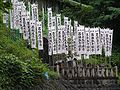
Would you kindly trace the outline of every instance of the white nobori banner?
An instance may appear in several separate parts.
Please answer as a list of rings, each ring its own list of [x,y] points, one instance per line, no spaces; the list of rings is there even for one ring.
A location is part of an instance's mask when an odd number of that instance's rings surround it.
[[[100,29],[100,47],[105,50],[105,29]]]
[[[100,42],[100,29],[99,28],[95,28],[95,50],[96,48],[95,54],[97,55],[101,55],[102,54],[102,50]]]
[[[26,26],[28,33],[27,32],[28,35],[28,43],[30,46],[30,13],[31,12],[27,11],[27,19],[26,17],[27,24],[27,28]]]
[[[35,20],[36,22],[39,21],[38,16],[38,4],[33,4],[31,5],[32,11],[32,20]]]
[[[64,22],[65,30],[64,28],[65,32],[65,45],[66,51],[65,49],[65,54],[68,54],[68,36],[67,32],[68,28],[68,17],[64,17]]]
[[[77,26],[77,36],[76,34],[77,38],[77,43],[76,41],[77,49],[77,53],[78,55],[85,54],[85,35],[84,26],[80,25],[79,26],[78,28]]]
[[[71,20],[69,20],[68,23],[67,34],[68,37],[71,38],[71,34],[70,36],[71,32]]]
[[[68,52],[66,50],[66,37],[65,26],[63,25],[61,25],[59,31],[61,33],[58,33],[59,37],[58,38],[62,37],[60,38],[62,39],[58,41],[61,41],[59,43],[60,45],[59,46],[63,45],[62,46],[62,51],[60,52],[64,53]],[[59,48],[61,49],[60,46]],[[60,35],[61,34],[63,35]]]
[[[85,52],[86,56],[84,56],[88,59],[90,57],[87,57],[91,54],[90,49],[90,37],[89,39],[90,35],[90,27],[85,27],[85,49],[86,47]]]
[[[113,30],[109,30],[109,56],[113,55],[112,54],[112,49],[113,37]]]
[[[56,27],[56,17],[52,17],[52,28],[51,26],[52,34],[52,41],[53,45],[52,43],[53,47],[52,45],[53,54],[57,54],[57,37],[56,32],[57,34]]]
[[[105,29],[105,56],[111,56],[112,48],[112,42],[113,30],[107,29]]]
[[[96,38],[95,40],[95,28],[91,28],[90,31],[90,50],[91,54],[96,54],[96,49],[95,46],[96,48],[95,42]]]
[[[48,51],[49,55],[52,55],[53,51],[52,53],[53,49],[52,51],[53,46],[52,43],[53,45],[52,41],[53,43],[52,38],[53,37],[51,28],[52,26],[52,9],[50,8],[46,9],[48,10]]]
[[[63,53],[64,48],[62,47],[62,43],[64,44],[65,47],[65,43],[64,42],[62,42],[63,40],[62,40],[64,36],[62,37],[62,33],[64,33],[64,32],[62,32],[62,26],[59,27],[57,34],[58,36],[57,36],[57,50],[59,55],[60,54]],[[62,49],[63,48],[63,50]],[[65,52],[64,53],[65,53]]]
[[[77,31],[78,23],[79,22],[75,21],[74,22],[73,35],[73,53],[76,53],[77,55]]]
[[[42,27],[42,22],[37,22],[37,32],[38,44],[38,50],[43,50],[43,40]]]
[[[30,23],[30,28],[31,40],[31,48],[36,48],[36,27],[35,23],[36,21],[35,20],[31,20]]]
[[[23,35],[23,39],[26,40],[28,39],[28,35],[27,22],[27,16],[26,12],[23,12],[22,15],[22,29]]]
[[[51,31],[52,21],[52,9],[50,8],[48,8],[48,30]]]

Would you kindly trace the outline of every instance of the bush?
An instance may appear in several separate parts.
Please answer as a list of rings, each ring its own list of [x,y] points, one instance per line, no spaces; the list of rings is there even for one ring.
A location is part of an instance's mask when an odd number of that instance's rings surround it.
[[[34,86],[39,85],[43,83],[45,75],[44,77],[43,73],[46,72],[48,72],[49,77],[52,78],[54,77],[55,79],[55,75],[58,75],[54,72],[49,70],[47,66],[47,65],[42,64],[41,61],[39,63],[39,59],[33,58],[32,59],[32,60],[26,63],[22,61],[17,57],[15,55],[9,54],[4,54],[0,56],[0,88],[2,88],[2,90],[13,90],[19,87],[24,88],[29,88]]]

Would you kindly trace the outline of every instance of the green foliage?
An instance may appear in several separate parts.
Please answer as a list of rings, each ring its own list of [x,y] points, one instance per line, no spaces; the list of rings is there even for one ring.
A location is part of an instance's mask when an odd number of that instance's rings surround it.
[[[26,42],[19,38],[15,40],[14,41],[13,36],[15,36],[14,32],[12,32],[8,29],[6,29],[4,25],[0,28],[0,66],[0,90],[11,90],[22,89],[33,87],[37,85],[43,84],[44,83],[45,75],[44,77],[43,73],[48,72],[49,77],[52,78],[56,78],[58,75],[53,71],[48,68],[48,65],[44,64],[42,64],[41,60],[39,58],[38,54],[38,50],[34,49],[34,50],[26,48]]]
[[[21,60],[28,60],[33,57],[37,57],[36,58],[38,57],[38,53],[37,50],[31,50],[27,49],[24,41],[19,39],[20,40],[14,41],[11,39],[10,38],[12,37],[9,37],[5,36],[7,37],[3,36],[7,33],[6,32],[2,32],[2,30],[0,36],[1,36],[0,43],[1,48],[2,48],[0,52],[1,53],[5,52],[14,54],[15,55],[19,57],[20,57]]]
[[[64,0],[60,1],[62,2],[61,6],[62,4],[61,8],[60,6],[61,12],[64,16],[68,16],[70,19],[79,21],[80,23],[82,18],[86,13],[87,13],[91,11],[93,8],[92,6],[79,3],[72,0]]]
[[[40,62],[40,64],[37,60],[37,62],[33,62],[36,60],[34,58],[31,62],[30,60],[30,63],[26,63],[22,61],[17,57],[15,55],[9,54],[4,54],[0,56],[0,86],[2,89],[9,90],[13,90],[18,87],[24,88],[31,87],[34,85],[42,83],[42,72],[46,72],[46,66],[42,66],[44,65]],[[38,62],[39,64],[39,65],[37,64]]]
[[[92,65],[96,64],[100,64],[100,63],[99,59],[95,58],[93,58],[93,57],[85,61],[87,65],[88,64],[94,64]]]
[[[22,62],[18,59],[19,58],[11,54],[6,55],[4,54],[0,56],[0,79],[1,77],[0,82],[0,87],[3,89],[9,90],[13,88],[17,83],[19,85],[21,83],[22,75],[24,71],[25,65],[26,67],[25,63]]]
[[[17,42],[18,43],[14,42],[14,43],[10,41],[6,39],[8,41],[6,42],[2,42],[3,44],[2,45],[0,41],[0,66],[1,64],[0,69],[0,86],[2,89],[3,90],[3,89],[8,90],[14,90],[14,89],[19,87],[24,88],[32,87],[36,85],[38,85],[42,83],[43,83],[44,79],[44,75],[43,74],[44,72],[48,72],[49,77],[52,78],[54,77],[55,78],[57,74],[51,70],[47,68],[49,67],[48,66],[44,64],[42,64],[41,60],[36,56],[37,54],[37,52],[35,51],[32,52],[26,48],[25,47],[25,46]],[[7,46],[3,45],[4,44],[8,45]],[[4,38],[3,40],[5,40]],[[23,50],[22,48],[23,46]],[[20,48],[22,49],[19,49]]]
[[[12,6],[11,2],[6,1],[8,2],[3,2],[3,0],[0,0],[0,9],[3,13],[4,12],[8,13],[8,10],[12,8]]]
[[[112,64],[115,65],[119,66],[120,68],[120,53],[113,53],[111,59]]]

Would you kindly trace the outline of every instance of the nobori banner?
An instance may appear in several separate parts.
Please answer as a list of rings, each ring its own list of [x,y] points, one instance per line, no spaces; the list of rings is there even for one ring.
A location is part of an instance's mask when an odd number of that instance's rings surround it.
[[[105,56],[111,56],[112,48],[112,42],[113,34],[113,30],[107,29],[105,29]]]
[[[91,28],[90,31],[90,46],[91,44],[90,49],[91,54],[96,54],[96,50],[95,46],[96,48],[95,42],[96,38],[95,40],[95,28]]]
[[[53,45],[52,43],[53,47],[52,45],[53,50],[52,48],[53,51],[53,54],[57,54],[57,36],[56,32],[57,34],[56,27],[56,17],[52,17],[52,28],[51,26],[52,34],[52,41]]]
[[[52,55],[53,51],[53,40],[52,37],[53,39],[53,34],[51,29],[52,25],[52,9],[50,8],[48,8],[48,51],[49,55]]]
[[[60,33],[58,33],[58,35],[59,37],[58,38],[62,38],[60,40],[58,39],[59,40],[59,46],[61,46],[62,45],[62,50],[61,51],[62,53],[67,53],[68,51],[66,50],[66,43],[67,41],[66,41],[66,32],[65,32],[65,26],[63,25],[60,26],[60,29],[57,31],[60,32]],[[61,48],[59,47],[58,49],[60,50]],[[62,37],[61,36],[60,33],[62,34]],[[62,33],[61,32],[62,31]],[[60,51],[59,52],[60,53]],[[60,49],[59,49],[60,48]]]
[[[22,27],[23,35],[23,39],[26,40],[28,39],[28,35],[27,22],[27,17],[26,12],[23,12],[22,15]]]
[[[77,31],[78,23],[79,22],[75,21],[74,22],[73,35],[73,53],[77,53]]]
[[[33,4],[31,5],[32,11],[32,20],[35,20],[37,22],[39,20],[38,17],[38,4]]]
[[[77,47],[77,51],[78,55],[83,54],[85,54],[85,35],[84,26],[80,25],[79,26],[78,28],[77,26],[77,36],[76,34],[77,38],[77,42],[76,43]]]
[[[100,44],[100,29],[99,28],[95,28],[95,47],[96,49],[95,54],[99,54],[98,55],[100,54],[101,56],[102,52],[102,48]]]
[[[50,31],[52,29],[50,29],[52,25],[52,9],[50,8],[48,8],[48,30]]]
[[[85,45],[86,51],[85,49],[85,54],[90,55],[91,54],[90,49],[90,28],[89,27],[85,27]]]
[[[36,24],[35,26],[36,22],[35,20],[31,20],[30,23],[30,28],[31,40],[31,48],[36,48]]]
[[[42,27],[42,22],[37,22],[37,32],[38,44],[38,50],[43,50],[43,40]]]
[[[64,17],[64,24],[65,30],[64,28],[65,32],[65,45],[66,51],[65,49],[66,53],[64,54],[68,54],[68,36],[67,32],[68,28],[68,17]]]
[[[62,51],[62,44],[64,44],[63,48],[64,47],[65,47],[65,42],[61,42],[64,41],[62,39],[64,38],[64,34],[62,37],[62,32],[63,34],[62,30],[62,26],[60,26],[59,30],[58,28],[57,36],[58,34],[57,39],[57,48],[58,54],[64,53],[63,52],[64,49],[66,50],[66,48],[63,49]]]

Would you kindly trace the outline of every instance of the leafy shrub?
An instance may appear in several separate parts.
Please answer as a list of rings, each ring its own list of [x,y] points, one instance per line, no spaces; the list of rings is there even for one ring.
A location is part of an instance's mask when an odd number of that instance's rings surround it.
[[[15,41],[10,37],[12,37],[7,30],[3,27],[0,31],[0,90],[18,90],[15,88],[22,89],[23,89],[33,87],[44,83],[44,77],[43,73],[48,72],[49,77],[52,78],[56,76],[57,74],[48,68],[48,65],[44,64],[43,65],[41,61],[38,57],[38,50],[34,49],[33,50],[31,49],[26,48],[26,43],[21,39],[15,40]]]
[[[56,76],[54,75],[58,75],[54,72],[49,70],[47,66],[47,65],[42,64],[40,60],[40,62],[38,62],[39,60],[35,58],[32,58],[32,60],[28,62],[27,63],[22,61],[17,57],[15,55],[9,54],[4,54],[0,56],[0,88],[7,90],[13,90],[19,87],[24,88],[32,87],[38,85],[40,85],[44,80],[44,76],[42,75],[44,72],[48,72],[48,74],[51,78],[54,77]]]

